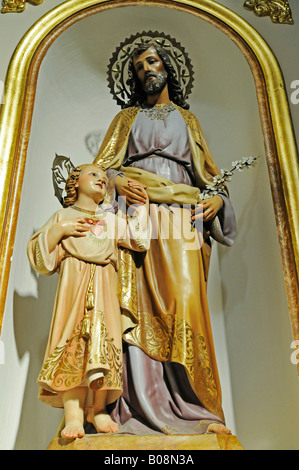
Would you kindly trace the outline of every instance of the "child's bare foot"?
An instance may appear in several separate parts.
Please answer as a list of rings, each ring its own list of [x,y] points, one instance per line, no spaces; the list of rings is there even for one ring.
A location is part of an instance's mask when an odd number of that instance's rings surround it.
[[[223,424],[217,423],[213,423],[209,425],[207,429],[207,433],[224,434],[230,435],[232,434],[230,430],[225,426]]]
[[[81,421],[77,419],[73,419],[69,421],[68,421],[65,426],[61,433],[61,437],[68,439],[73,439],[80,438],[84,437],[85,433],[84,428]]]
[[[96,429],[98,433],[114,433],[118,432],[119,428],[117,424],[110,417],[106,410],[100,411],[98,411],[90,410],[87,417],[87,421],[93,424]]]

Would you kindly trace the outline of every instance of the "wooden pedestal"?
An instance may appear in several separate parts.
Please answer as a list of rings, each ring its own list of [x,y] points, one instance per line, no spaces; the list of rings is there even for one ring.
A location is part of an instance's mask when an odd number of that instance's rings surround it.
[[[232,436],[212,434],[190,435],[165,435],[151,436],[105,435],[100,434],[96,435],[87,435],[83,438],[77,439],[71,441],[60,437],[54,437],[47,450],[117,450],[121,451],[160,450],[173,450],[171,451],[183,450],[244,450],[236,437]]]

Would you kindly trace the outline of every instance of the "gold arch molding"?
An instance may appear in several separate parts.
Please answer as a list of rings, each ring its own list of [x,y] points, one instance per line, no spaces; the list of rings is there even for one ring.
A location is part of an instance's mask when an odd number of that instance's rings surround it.
[[[69,0],[55,8],[45,15],[28,31],[19,44],[10,62],[5,85],[5,102],[2,106],[0,117],[0,210],[1,232],[0,285],[0,327],[1,329],[16,230],[31,122],[37,80],[40,65],[48,49],[58,36],[73,24],[90,15],[114,8],[142,5],[171,8],[189,13],[208,22],[230,37],[238,46],[245,56],[251,68],[255,81],[271,187],[277,227],[280,244],[284,275],[294,339],[299,341],[299,295],[298,291],[299,253],[298,229],[299,225],[298,202],[299,172],[296,145],[284,82],[279,65],[269,47],[257,31],[239,16],[227,8],[213,1],[207,0],[154,0],[150,1],[138,0]]]

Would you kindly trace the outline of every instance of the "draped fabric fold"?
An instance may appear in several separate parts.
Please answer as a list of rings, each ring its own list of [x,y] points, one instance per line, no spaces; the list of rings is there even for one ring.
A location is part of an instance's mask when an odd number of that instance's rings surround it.
[[[95,389],[107,390],[107,403],[112,403],[121,395],[123,386],[122,377],[122,332],[136,323],[122,323],[119,302],[117,295],[118,277],[118,252],[120,246],[128,250],[145,251],[147,242],[141,246],[140,235],[146,232],[148,218],[146,209],[135,216],[135,221],[121,218],[110,212],[100,212],[93,215],[81,209],[80,214],[88,218],[92,218],[97,225],[91,225],[90,231],[83,237],[70,236],[63,239],[51,253],[48,248],[47,235],[50,229],[58,222],[78,218],[78,209],[73,206],[56,212],[37,233],[32,236],[28,244],[27,251],[31,265],[39,274],[50,275],[58,271],[59,277],[50,331],[43,364],[37,382],[40,387],[40,400],[54,407],[63,407],[62,392],[79,387],[87,387],[89,398],[86,402],[87,407],[92,405],[92,394]],[[137,218],[139,223],[138,239],[134,238]]]
[[[184,365],[193,388],[206,408],[218,416],[223,417],[221,406],[221,394],[212,337],[206,293],[205,276],[205,265],[203,257],[209,258],[211,248],[203,243],[200,232],[190,230],[186,237],[175,238],[170,235],[176,232],[175,222],[181,222],[184,227],[190,227],[190,211],[179,208],[171,211],[166,207],[159,208],[155,205],[151,205],[151,219],[153,233],[158,235],[151,240],[151,249],[139,261],[139,255],[135,254],[138,307],[138,325],[123,336],[125,341],[138,347],[154,359],[163,362],[176,362]]]
[[[150,218],[152,225],[151,245],[146,254],[137,253],[122,253],[124,268],[121,275],[125,280],[125,303],[121,302],[122,314],[132,319],[131,327],[124,331],[123,338],[128,347],[126,367],[131,370],[123,373],[128,381],[124,386],[127,391],[114,406],[114,417],[123,425],[136,407],[140,406],[138,422],[147,423],[148,427],[168,432],[164,426],[157,425],[159,414],[154,399],[149,402],[155,417],[155,426],[149,418],[145,402],[140,403],[141,397],[130,395],[130,390],[136,388],[138,380],[134,376],[134,364],[140,369],[140,382],[145,382],[148,372],[139,366],[146,363],[153,372],[159,364],[164,372],[152,378],[152,389],[158,390],[178,388],[180,373],[196,398],[197,417],[204,420],[203,408],[211,420],[224,422],[220,384],[216,361],[208,308],[206,285],[208,275],[211,245],[203,230],[191,229],[191,207],[198,203],[201,190],[213,181],[213,177],[219,173],[204,138],[198,121],[194,114],[174,105],[183,118],[182,122],[190,144],[194,185],[174,182],[160,174],[142,169],[142,159],[132,166],[126,166],[125,162],[132,126],[139,116],[140,108],[129,108],[120,112],[112,122],[94,163],[120,171],[124,176],[137,180],[146,186],[150,202]],[[212,236],[214,228],[218,242],[231,246],[235,236],[235,217],[227,194],[222,194],[224,204],[220,217],[216,217],[209,228]],[[166,371],[175,366],[182,369],[172,377],[173,381],[166,380]],[[184,423],[184,432],[188,432],[188,424],[184,412],[181,417]],[[184,410],[188,409],[188,401],[184,401]],[[135,302],[134,312],[128,307]],[[137,362],[133,364],[133,355]],[[180,429],[177,422],[175,429]],[[132,410],[126,414],[125,409]],[[131,283],[128,289],[128,278]]]
[[[139,348],[128,344],[124,344],[124,388],[122,396],[112,405],[108,407],[112,418],[121,425],[120,432],[128,434],[148,435],[164,433],[169,435],[178,434],[204,434],[211,423],[223,423],[221,419],[210,412],[200,403],[194,391],[190,388],[189,381],[183,366],[177,363],[168,363],[153,360]],[[88,431],[93,433],[92,429]]]
[[[130,133],[133,124],[141,108],[133,107],[121,111],[113,120],[107,132],[94,163],[100,164],[106,168],[119,169],[123,162],[127,150]],[[211,183],[213,176],[218,175],[219,171],[213,159],[205,140],[199,123],[195,115],[189,111],[183,109],[178,106],[174,105],[181,114],[187,125],[188,133],[195,173],[195,183],[198,188],[203,188],[207,184]]]

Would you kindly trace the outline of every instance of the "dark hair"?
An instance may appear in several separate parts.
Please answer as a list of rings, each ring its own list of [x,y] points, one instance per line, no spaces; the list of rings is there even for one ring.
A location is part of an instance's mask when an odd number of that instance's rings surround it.
[[[148,43],[140,46],[134,50],[131,56],[128,69],[129,79],[126,81],[130,88],[131,96],[130,101],[122,107],[127,108],[133,106],[141,106],[146,100],[146,94],[143,90],[140,81],[137,76],[133,62],[134,58],[139,56],[152,46],[154,46],[161,60],[168,75],[168,87],[170,100],[174,102],[177,105],[185,109],[189,109],[189,105],[184,98],[182,90],[177,77],[177,74],[168,55],[162,47],[157,46],[152,43]]]

